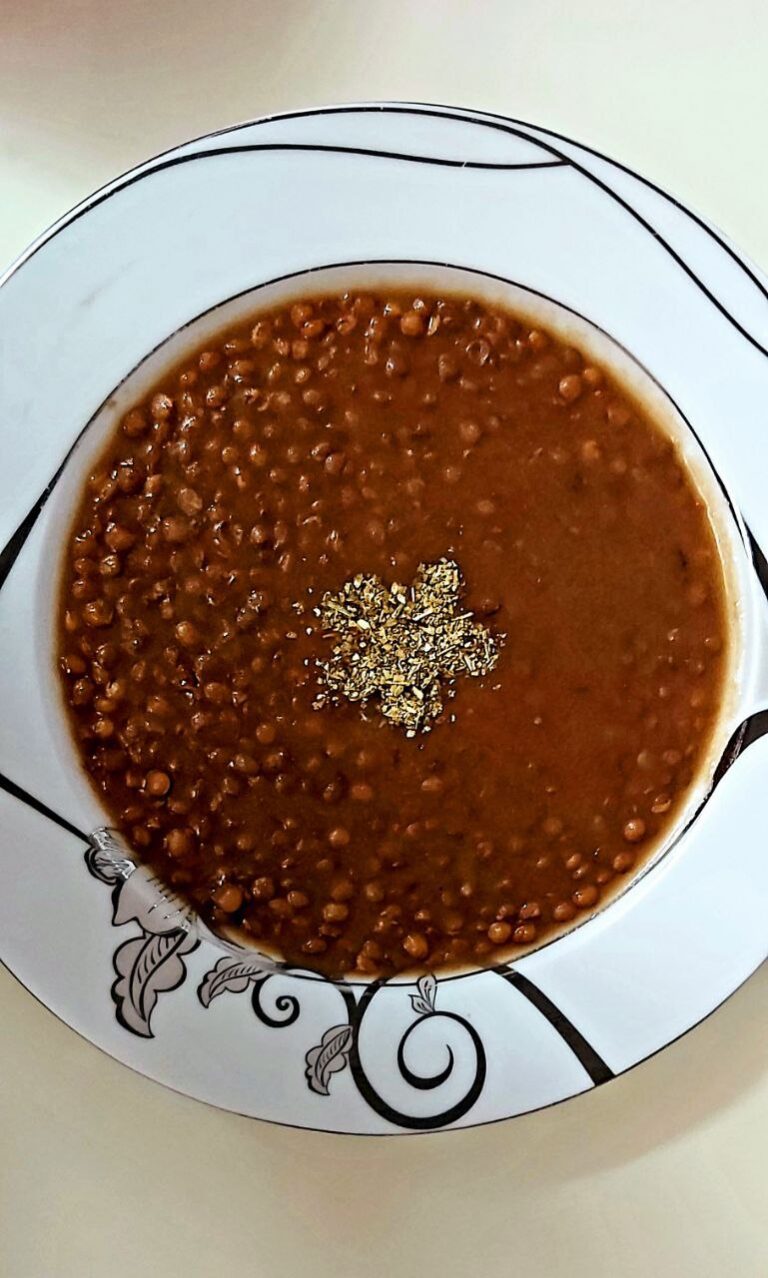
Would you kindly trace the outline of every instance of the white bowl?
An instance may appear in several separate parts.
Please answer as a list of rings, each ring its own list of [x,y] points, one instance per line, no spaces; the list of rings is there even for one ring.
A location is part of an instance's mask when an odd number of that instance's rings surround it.
[[[743,517],[757,541],[768,542],[761,478],[768,454],[761,417],[768,384],[768,298],[761,278],[709,227],[630,172],[545,131],[476,113],[412,106],[361,107],[303,113],[250,124],[190,143],[126,175],[65,217],[7,272],[0,294],[5,359],[0,394],[0,612],[3,660],[0,670],[0,821],[4,833],[3,957],[15,975],[65,1020],[122,1061],[182,1091],[230,1109],[300,1126],[370,1133],[427,1130],[485,1122],[538,1108],[603,1082],[667,1044],[719,1004],[765,958],[768,873],[762,851],[768,804],[758,780],[768,746],[760,737],[768,694],[768,612]],[[617,370],[675,438],[710,509],[726,569],[734,644],[726,694],[709,753],[676,826],[621,896],[567,934],[492,970],[388,982],[331,982],[213,937],[105,829],[106,815],[75,759],[53,663],[53,611],[63,538],[85,470],[123,409],[183,350],[258,306],[346,283],[373,285],[386,279],[480,294],[540,320]],[[111,918],[102,883],[113,888]]]

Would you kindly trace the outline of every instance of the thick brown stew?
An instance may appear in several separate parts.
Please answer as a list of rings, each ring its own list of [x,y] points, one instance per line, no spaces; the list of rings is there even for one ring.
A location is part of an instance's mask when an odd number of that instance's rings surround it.
[[[396,292],[320,297],[261,314],[190,353],[125,418],[85,487],[71,531],[60,606],[60,663],[67,706],[84,767],[128,844],[219,929],[228,923],[297,964],[327,973],[388,974],[407,967],[491,962],[511,946],[529,946],[593,910],[670,829],[707,751],[721,695],[728,637],[722,566],[706,509],[672,443],[606,370],[527,321],[469,298]],[[311,609],[360,573],[409,584],[421,563],[454,560],[467,582],[462,607],[499,640],[499,662],[486,676],[458,679],[431,731],[410,736],[381,715],[375,701],[315,705],[330,639]]]

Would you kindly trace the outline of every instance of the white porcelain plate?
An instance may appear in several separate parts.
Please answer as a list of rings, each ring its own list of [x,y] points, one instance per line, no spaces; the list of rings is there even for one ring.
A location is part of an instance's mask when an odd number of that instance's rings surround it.
[[[139,167],[89,198],[52,228],[9,270],[0,287],[0,789],[2,958],[23,984],[72,1027],[125,1064],[184,1093],[227,1109],[303,1127],[373,1135],[482,1124],[545,1106],[606,1082],[672,1041],[719,1005],[764,959],[768,945],[768,739],[764,735],[768,686],[768,624],[761,544],[768,547],[768,294],[762,277],[706,223],[629,170],[546,130],[479,113],[414,104],[331,108],[259,121],[194,141]],[[709,770],[673,838],[623,895],[568,935],[494,970],[407,982],[337,984],[222,944],[185,913],[105,830],[105,815],[77,769],[52,674],[52,602],[63,528],[85,467],[124,404],[179,347],[267,300],[346,279],[423,279],[452,282],[528,309],[619,363],[671,424],[710,502],[732,581],[737,659]]]

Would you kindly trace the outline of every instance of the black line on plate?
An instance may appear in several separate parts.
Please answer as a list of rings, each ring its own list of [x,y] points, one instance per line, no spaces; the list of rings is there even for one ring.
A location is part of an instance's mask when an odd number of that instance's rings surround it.
[[[264,122],[302,117],[308,115],[355,113],[363,114],[372,111],[422,115],[484,125],[543,146],[548,146],[541,138],[520,130],[530,129],[579,148],[620,169],[655,191],[687,215],[716,242],[741,269],[764,297],[768,298],[768,292],[753,273],[732,249],[694,213],[648,179],[590,147],[551,130],[490,112],[481,112],[472,115],[456,114],[457,109],[439,104],[424,104],[438,108],[432,112],[416,104],[383,103],[373,106],[327,108],[320,111],[302,111],[266,117]],[[651,234],[717,309],[747,341],[768,358],[768,349],[739,322],[662,235],[628,202],[604,181],[576,160],[552,148],[552,153],[568,160],[572,168],[593,183],[618,204]],[[239,129],[254,126],[262,121],[251,121],[235,127]]]
[[[45,492],[21,522],[9,540],[0,552],[0,587],[1,589],[26,541],[32,530],[51,485],[49,485]]]
[[[738,755],[748,748],[747,747],[768,734],[768,710],[761,710],[750,715],[733,733],[714,774],[712,786],[713,790]],[[766,598],[768,601],[768,562],[750,527],[745,525],[749,549],[757,579]]]
[[[0,552],[0,590],[2,589],[42,510],[60,477],[76,445],[94,418],[91,417],[85,427],[79,432],[53,476],[37,500],[25,516]]]
[[[518,137],[554,156],[549,160],[508,163],[445,158],[342,145],[307,143],[258,143],[202,149],[188,154],[174,155],[183,146],[194,145],[195,139],[173,147],[129,170],[92,194],[57,221],[15,261],[10,264],[7,274],[8,278],[35,255],[47,242],[108,199],[142,179],[195,160],[227,155],[266,152],[294,152],[344,154],[461,169],[508,172],[571,167],[571,161],[548,144],[520,132]],[[201,135],[200,140],[238,131],[252,125],[245,123],[229,129],[224,129]],[[412,112],[434,117],[443,116],[443,112]],[[483,124],[481,121],[465,119],[464,123]],[[321,111],[313,114],[323,115],[329,112]]]
[[[768,601],[768,561],[750,528],[748,525],[746,529],[753,563],[757,577],[764,594]]]
[[[650,189],[680,211],[704,231],[734,262],[764,297],[768,301],[768,290],[750,267],[726,241],[691,208],[683,204],[673,195],[650,179],[632,169],[618,160],[581,141],[577,141],[550,129],[511,117],[505,117],[493,112],[482,111],[478,114],[500,120],[509,119],[513,124],[530,129],[574,146],[621,171]]]
[[[759,739],[765,736],[768,732],[768,709],[754,713],[743,726],[743,735],[740,749],[743,750]]]
[[[77,827],[10,779],[0,773],[0,789],[64,829],[87,843],[89,840],[87,835]]]
[[[572,167],[579,173],[589,180],[593,182],[595,186],[614,201],[637,222],[655,239],[685,273],[689,278],[704,295],[709,301],[736,330],[746,341],[763,355],[768,358],[768,349],[737,319],[730,312],[710,289],[708,289],[704,282],[680,255],[677,251],[652,224],[622,196],[605,181],[583,165],[579,164],[579,161],[570,157]],[[492,128],[505,129],[501,123],[496,123],[497,120],[507,119],[503,116],[495,116],[492,121],[486,121],[478,120],[478,123],[489,123]],[[576,147],[580,146],[580,142],[571,142],[570,139],[561,138],[560,141],[565,141]],[[450,116],[450,109],[437,113],[443,115]],[[541,141],[541,139],[533,138],[526,134],[530,142]],[[704,224],[694,217],[694,221],[698,222],[698,225],[703,226]],[[736,261],[740,260],[731,252],[730,255]],[[635,176],[628,168],[625,173]],[[529,128],[535,129],[538,125],[529,125]],[[682,204],[678,204],[680,208],[684,208],[684,212],[687,212]],[[515,132],[513,130],[506,129],[506,132]],[[558,137],[558,134],[552,133],[553,137]],[[753,279],[749,270],[748,275]],[[760,289],[760,293],[763,293],[764,289]],[[460,117],[465,120],[465,115]],[[612,165],[612,160],[607,162]],[[542,130],[542,132],[548,132],[548,130]],[[590,150],[586,146],[584,150]],[[725,248],[725,244],[720,246]]]
[[[500,975],[512,985],[542,1014],[571,1050],[587,1073],[595,1086],[601,1085],[615,1077],[614,1073],[600,1055],[566,1016],[531,980],[518,971],[507,967],[506,971],[498,969]]]
[[[740,323],[653,225],[646,220],[637,210],[602,179],[572,157],[561,156],[570,160],[571,167],[592,182],[636,220],[661,246],[716,308],[746,340],[762,354],[768,358],[768,349]],[[676,206],[711,236],[720,247],[739,265],[750,280],[756,285],[763,296],[768,297],[768,293],[734,251],[729,248],[702,220],[659,188],[630,169],[592,149],[551,130],[540,129],[545,133],[571,145],[576,146],[621,169],[653,189]],[[480,113],[491,117],[491,121],[472,116],[476,123],[485,123],[492,127],[521,136],[517,130],[501,124],[508,118],[490,113]],[[437,111],[438,116],[455,119],[466,120],[467,116],[454,116],[451,107]],[[529,134],[521,134],[530,141],[546,145],[540,138],[533,137]],[[540,126],[526,125],[529,129],[538,130]],[[427,112],[415,111],[421,115]]]
[[[332,106],[325,108],[306,108],[298,111],[273,113],[211,131],[158,153],[153,159],[159,159],[177,149],[181,145],[192,145],[207,138],[219,137],[263,124],[306,117],[330,114],[408,112],[458,120],[465,124],[484,125],[489,127],[514,126],[516,134],[533,145],[547,146],[538,135],[542,134],[585,152],[623,172],[655,192],[694,222],[727,254],[768,301],[768,290],[750,267],[726,241],[694,211],[652,180],[612,157],[585,143],[538,124],[494,112],[472,108],[462,108],[442,103],[414,103],[394,100],[386,102]],[[577,167],[571,157],[566,157],[573,167]],[[517,130],[533,130],[533,134]],[[490,126],[488,121],[499,122]]]
[[[600,178],[580,163],[551,146],[536,134],[543,133],[569,145],[574,146],[621,170],[656,192],[688,216],[718,244],[741,269],[763,296],[768,297],[768,292],[750,269],[724,241],[693,212],[652,182],[628,167],[594,149],[555,131],[491,112],[480,111],[469,115],[456,108],[442,104],[420,104],[384,102],[376,104],[349,105],[272,114],[200,136],[185,145],[191,145],[208,137],[220,136],[262,124],[305,117],[344,114],[408,114],[433,118],[446,118],[460,123],[481,125],[538,145],[567,163],[616,202],[648,231],[670,255],[718,310],[747,341],[768,358],[768,351],[727,309],[656,229],[637,210]],[[533,135],[522,130],[534,130]]]
[[[754,738],[747,739],[747,730],[752,719],[748,719],[740,724],[731,735],[724,749],[720,759],[713,773],[711,786],[708,797],[712,794],[728,770],[745,748]]]
[[[270,115],[206,134],[179,145],[189,146],[208,137],[221,136],[261,124],[310,116],[317,118],[328,115],[347,114],[399,114],[449,119],[462,124],[473,124],[517,137],[539,147],[553,156],[560,166],[568,166],[593,183],[643,227],[661,246],[731,325],[754,347],[768,358],[768,351],[727,309],[656,229],[633,206],[587,168],[548,143],[515,126],[505,118],[488,113],[467,115],[449,107],[437,109],[411,104],[382,103],[356,106],[340,106]],[[146,162],[140,169],[130,170],[88,198],[57,222],[8,268],[3,284],[48,242],[85,214],[115,194],[143,178],[185,161],[217,154],[264,149],[322,150],[355,153],[353,148],[276,143],[249,147],[206,150],[162,160],[180,147],[171,148]],[[402,155],[397,158],[466,168],[483,167],[479,162],[457,161]],[[689,215],[741,266],[750,279],[754,278],[737,256],[694,215]],[[533,164],[527,165],[485,165],[490,168],[559,167],[551,164]],[[385,156],[386,152],[361,150],[362,155]],[[647,181],[626,167],[626,172],[642,181]],[[562,138],[569,145],[582,146],[574,140]],[[593,151],[595,155],[609,163],[614,161]],[[677,205],[683,212],[690,213],[683,205]],[[526,128],[536,130],[537,126],[527,124]],[[553,131],[541,130],[559,138]]]

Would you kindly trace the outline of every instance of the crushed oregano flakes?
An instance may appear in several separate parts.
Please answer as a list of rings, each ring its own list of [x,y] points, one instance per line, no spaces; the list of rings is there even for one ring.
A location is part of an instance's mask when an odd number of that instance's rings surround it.
[[[314,704],[318,708],[345,700],[361,703],[377,697],[382,715],[413,738],[418,731],[427,732],[443,708],[443,696],[453,696],[453,681],[460,675],[484,676],[495,668],[504,636],[491,634],[471,613],[458,611],[465,581],[456,562],[443,558],[435,562],[420,564],[410,587],[394,583],[388,588],[377,575],[359,574],[347,582],[338,593],[326,593],[314,611],[328,637],[337,636],[329,659],[317,661],[322,686]]]

